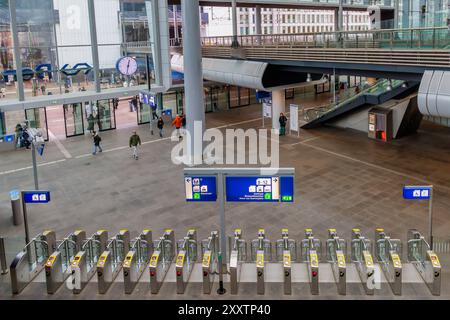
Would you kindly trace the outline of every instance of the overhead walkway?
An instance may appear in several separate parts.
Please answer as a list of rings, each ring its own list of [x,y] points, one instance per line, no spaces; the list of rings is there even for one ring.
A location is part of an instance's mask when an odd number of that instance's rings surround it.
[[[301,127],[304,129],[309,129],[317,127],[340,116],[355,110],[363,106],[372,105],[380,105],[387,101],[395,98],[407,91],[411,90],[419,84],[410,84],[406,86],[404,81],[398,80],[393,80],[390,82],[384,79],[378,81],[373,85],[355,95],[351,95],[340,102],[317,108],[312,108],[304,111],[304,120],[308,122]]]
[[[265,62],[278,68],[280,72],[289,72],[327,74],[335,72],[340,74],[419,81],[426,70],[450,70],[450,31],[446,28],[415,28],[411,29],[388,29],[364,31],[311,33],[293,34],[277,34],[238,36],[239,48],[232,48],[233,36],[202,38],[202,58],[238,59]],[[149,52],[149,43],[144,42],[126,44],[128,52]],[[172,43],[172,53],[180,53],[182,41],[176,44]]]
[[[264,7],[285,8],[319,9],[324,10],[331,10],[339,8],[340,0],[237,0],[237,5],[240,7],[253,7],[257,5],[264,5]],[[370,6],[372,1],[362,0],[343,0],[342,3],[343,9],[347,11],[365,11]],[[200,0],[200,6],[223,6],[230,7],[232,2],[229,0]],[[394,11],[393,2],[389,0],[381,0],[376,3],[382,12],[386,11],[390,12]],[[169,4],[180,4],[181,0],[169,0]]]

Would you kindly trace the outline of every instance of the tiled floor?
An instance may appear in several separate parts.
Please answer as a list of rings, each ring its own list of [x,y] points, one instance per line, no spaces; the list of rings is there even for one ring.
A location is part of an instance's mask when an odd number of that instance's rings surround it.
[[[226,204],[227,234],[237,227],[242,228],[246,239],[255,239],[258,228],[265,228],[269,239],[274,241],[280,237],[281,229],[288,227],[292,237],[298,240],[302,237],[304,228],[311,227],[319,238],[325,239],[328,228],[334,227],[342,237],[349,239],[352,226],[359,226],[367,237],[373,238],[374,227],[384,227],[388,233],[405,241],[408,228],[417,228],[425,233],[427,229],[427,204],[402,200],[402,186],[406,184],[433,184],[435,188],[434,215],[434,233],[437,238],[450,239],[450,130],[424,123],[418,134],[386,144],[370,140],[362,133],[325,127],[309,131],[301,131],[300,136],[289,136],[281,138],[280,153],[280,166],[296,168],[295,187],[295,204]],[[184,236],[188,228],[198,228],[199,238],[207,237],[210,231],[218,228],[217,204],[211,203],[194,204],[185,202],[181,166],[173,165],[170,159],[170,152],[175,143],[149,134],[147,127],[141,126],[139,132],[144,143],[139,161],[133,160],[127,146],[130,130],[126,129],[102,133],[104,152],[95,156],[90,155],[91,142],[89,137],[78,137],[61,141],[70,157],[64,155],[55,143],[49,143],[39,169],[40,188],[52,190],[52,201],[47,205],[29,207],[29,227],[33,235],[50,228],[55,229],[58,239],[77,228],[85,229],[89,235],[98,229],[105,228],[112,234],[126,227],[135,237],[143,228],[151,228],[157,238],[168,227],[173,228],[177,239]],[[0,235],[7,237],[8,243],[15,239],[15,248],[8,247],[9,255],[14,254],[23,238],[23,226],[13,226],[8,192],[14,188],[28,189],[33,187],[32,171],[28,168],[31,157],[28,151],[17,151],[13,153],[0,154]],[[261,126],[261,110],[258,105],[207,115],[207,127],[222,127],[228,124],[246,122],[228,128],[257,128]],[[42,284],[34,284],[21,297],[36,298],[68,298],[72,296],[62,293],[48,297]],[[432,298],[424,286],[406,288],[404,298]],[[94,287],[78,298],[122,298],[122,291],[113,287],[110,294],[103,297],[97,296]],[[443,297],[450,297],[450,274],[446,270],[443,275]],[[282,299],[281,289],[273,286],[263,298]],[[204,298],[194,284],[182,298]],[[161,292],[160,298],[180,298],[168,284],[166,291]],[[8,281],[3,276],[0,293],[4,297],[10,297]],[[253,288],[250,283],[238,297],[254,299]],[[338,298],[333,288],[324,288],[322,298]],[[293,297],[312,298],[299,287]],[[366,298],[356,287],[348,297]],[[450,268],[447,258],[443,256],[444,267]],[[383,298],[394,298],[386,289]]]

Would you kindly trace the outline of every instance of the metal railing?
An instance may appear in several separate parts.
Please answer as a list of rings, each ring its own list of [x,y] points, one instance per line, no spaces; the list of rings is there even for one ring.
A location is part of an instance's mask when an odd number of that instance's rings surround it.
[[[319,107],[307,109],[304,110],[304,119],[307,123],[315,120],[323,116],[328,113],[332,112],[354,101],[360,97],[367,94],[376,95],[380,94],[386,91],[389,84],[389,80],[385,79],[381,79],[374,84],[362,90],[361,92],[353,94],[349,91],[344,92],[344,94],[339,94],[340,100],[330,104]],[[391,80],[391,85],[392,89],[397,88],[403,84],[403,81],[399,80]]]
[[[352,31],[303,33],[281,34],[243,35],[238,36],[238,42],[242,47],[281,46],[309,48],[362,48],[366,49],[373,48],[396,48],[403,49],[414,48],[427,49],[446,48],[450,46],[450,31],[445,27],[428,28],[390,29]],[[218,36],[214,37],[202,37],[202,46],[220,46],[231,47],[233,40],[233,36]]]

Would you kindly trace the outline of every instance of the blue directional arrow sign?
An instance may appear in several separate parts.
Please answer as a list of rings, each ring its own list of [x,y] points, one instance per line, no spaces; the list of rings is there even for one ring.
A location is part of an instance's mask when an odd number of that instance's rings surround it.
[[[50,191],[25,191],[23,195],[24,202],[27,203],[35,203],[33,204],[40,203],[46,203],[50,202]]]
[[[403,189],[403,195],[404,199],[411,200],[430,200],[432,192],[432,187],[430,186],[405,186]]]

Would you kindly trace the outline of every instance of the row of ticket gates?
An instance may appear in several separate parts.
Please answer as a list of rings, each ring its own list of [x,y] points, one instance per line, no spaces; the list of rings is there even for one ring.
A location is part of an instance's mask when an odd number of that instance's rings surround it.
[[[375,261],[377,261],[394,295],[402,295],[402,244],[400,240],[389,237],[383,229],[376,229],[374,242],[362,235],[360,229],[354,228],[350,243],[350,257],[347,257],[347,242],[339,237],[335,229],[330,229],[323,249],[321,241],[315,237],[311,229],[306,229],[304,239],[298,242],[290,238],[287,229],[282,230],[281,238],[273,243],[267,238],[264,229],[260,229],[256,238],[248,243],[243,237],[241,229],[236,229],[233,235],[228,238],[228,262],[224,268],[220,268],[222,257],[220,253],[218,231],[213,231],[208,238],[202,241],[197,241],[197,233],[195,229],[188,230],[187,235],[177,242],[173,230],[165,230],[163,235],[153,242],[151,230],[145,230],[135,238],[131,240],[129,230],[122,230],[112,238],[108,238],[108,231],[100,230],[87,239],[85,231],[76,231],[58,242],[53,231],[47,231],[36,236],[14,259],[10,268],[12,290],[13,294],[19,294],[44,268],[48,294],[54,294],[71,276],[73,294],[79,294],[96,273],[98,280],[98,293],[105,294],[120,272],[123,272],[125,294],[131,294],[144,272],[148,270],[150,277],[150,289],[152,294],[157,294],[161,287],[172,263],[175,263],[177,293],[184,293],[194,266],[200,258],[204,294],[210,294],[215,278],[221,270],[229,276],[231,294],[238,294],[242,264],[252,262],[256,275],[257,293],[264,294],[267,263],[281,263],[285,294],[292,294],[292,271],[295,264],[302,264],[308,274],[311,294],[315,295],[319,294],[319,261],[328,262],[331,266],[338,293],[342,295],[346,295],[347,258],[354,264],[366,293],[370,295],[374,294]],[[433,295],[440,295],[441,269],[439,259],[423,236],[416,230],[409,230],[407,239],[407,260],[413,265]]]

